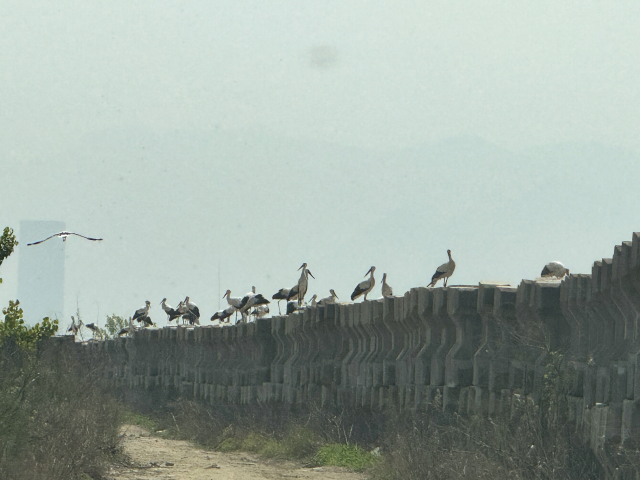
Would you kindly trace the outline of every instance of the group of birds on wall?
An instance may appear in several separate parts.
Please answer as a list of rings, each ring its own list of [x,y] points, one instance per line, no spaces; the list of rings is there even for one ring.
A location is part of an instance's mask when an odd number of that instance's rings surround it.
[[[237,314],[240,313],[242,322],[247,322],[249,317],[262,318],[268,314],[270,301],[252,287],[252,291],[241,298],[237,297],[231,297],[231,291],[227,290],[223,297],[227,299],[228,307],[215,313],[210,320],[230,323],[230,317],[236,314],[236,323],[238,323]],[[290,288],[282,288],[272,296],[272,300],[277,300],[280,314],[280,301],[287,300],[287,306],[286,313],[289,314],[306,306],[325,305],[338,302],[339,298],[333,289],[329,289],[331,295],[317,301],[317,294],[314,294],[309,303],[305,305],[304,298],[308,289],[309,276],[316,279],[307,267],[307,263],[303,263],[298,270],[302,272],[296,284]],[[199,308],[187,296],[175,309],[167,304],[165,297],[160,303],[167,316],[168,323],[174,320],[182,319],[183,324],[187,322],[191,325],[200,325],[200,315]],[[435,287],[438,281],[442,280],[445,287],[455,270],[456,266],[451,254],[451,250],[447,250],[448,261],[438,267],[432,277],[428,287]],[[358,283],[350,297],[353,302],[363,295],[365,300],[376,284],[374,274],[376,267],[372,266],[364,276],[368,278]],[[134,330],[133,322],[136,321],[144,327],[154,325],[148,314],[151,303],[147,300],[144,307],[136,310],[133,316],[129,318],[129,325],[120,331],[119,335],[130,333]],[[570,273],[561,262],[551,262],[546,264],[541,273],[541,277],[550,277],[561,278]],[[64,231],[52,235],[42,240],[27,244],[28,246],[40,244],[54,237],[60,237],[65,241],[69,235],[75,235],[93,241],[102,241],[102,238],[92,238],[72,232]],[[382,279],[382,297],[393,297],[393,291],[386,281],[387,275],[385,272]],[[77,324],[72,316],[72,326],[67,330],[75,335],[82,326],[82,320]],[[94,332],[98,331],[94,323],[84,325]]]

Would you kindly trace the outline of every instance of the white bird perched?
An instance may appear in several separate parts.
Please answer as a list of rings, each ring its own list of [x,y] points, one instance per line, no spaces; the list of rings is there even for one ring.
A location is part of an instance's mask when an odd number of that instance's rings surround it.
[[[317,301],[317,294],[314,294],[310,300],[309,304],[312,306],[316,306],[317,304],[316,299]]]
[[[146,306],[136,310],[132,319],[142,323],[144,317],[148,317],[148,312],[150,308],[150,303],[147,299],[147,301],[145,301]]]
[[[541,276],[546,277],[554,277],[561,278],[565,276],[570,274],[569,269],[565,268],[563,264],[559,262],[554,261],[546,264],[541,273]]]
[[[297,270],[302,270],[302,272],[297,284],[297,285],[290,289],[289,293],[287,297],[287,301],[292,300],[296,295],[298,302],[298,306],[301,306],[305,295],[307,291],[308,283],[308,276],[310,275],[315,279],[311,272],[306,268],[308,263],[303,263],[301,267]]]
[[[44,242],[54,237],[61,237],[66,243],[66,238],[70,235],[74,235],[93,241],[102,241],[102,238],[95,238],[87,237],[83,235],[77,233],[65,231],[63,231],[52,235],[42,240],[35,242],[27,244],[29,246],[39,244]]]
[[[330,289],[331,296],[323,298],[317,302],[317,305],[325,305],[333,303],[336,303],[336,299],[338,299],[338,297],[333,289]]]
[[[72,325],[68,328],[67,332],[72,332],[72,335],[76,336],[78,332],[83,325],[83,323],[81,319],[80,319],[78,324],[75,323],[75,319],[74,316],[71,316],[72,320]]]
[[[199,321],[200,315],[199,309],[195,303],[189,301],[189,296],[187,296],[184,301],[184,305],[186,306],[188,313],[184,316],[188,319],[190,323],[200,325]]]
[[[252,293],[244,297],[239,308],[243,318],[243,321],[246,321],[246,313],[250,308],[259,306],[260,305],[266,305],[270,303],[269,300],[265,299],[262,294],[255,294],[255,287],[252,287]]]
[[[261,305],[257,307],[250,314],[256,317],[256,319],[265,317],[269,312],[269,306],[267,305]]]
[[[277,300],[278,300],[278,306],[280,315],[281,314],[280,305],[280,301],[283,300],[287,300],[289,295],[290,289],[286,288],[281,288],[277,293],[272,296],[272,299]],[[297,294],[290,299],[293,300],[297,299]]]
[[[180,314],[177,310],[166,304],[166,298],[164,298],[161,302],[162,309],[164,310],[167,315],[167,320],[169,323],[174,319],[181,315]],[[180,303],[179,306],[181,305]]]
[[[456,265],[451,256],[451,250],[447,250],[449,261],[439,266],[436,271],[432,277],[432,280],[428,287],[434,287],[440,279],[444,279],[444,285],[446,288],[448,279],[453,273],[455,269]]]
[[[370,274],[370,278],[359,283],[357,287],[354,290],[351,296],[352,301],[356,299],[360,296],[364,294],[364,299],[366,302],[366,297],[368,293],[372,290],[375,284],[374,274],[375,266],[372,266],[369,270],[364,276]]]
[[[233,306],[237,308],[239,308],[240,302],[241,304],[242,299],[237,297],[231,297],[231,290],[227,290],[223,296],[223,298],[227,297],[227,301],[228,305]]]
[[[183,325],[186,321],[187,313],[187,307],[183,300],[178,305],[176,309],[176,311],[179,315],[183,321]],[[178,324],[178,320],[176,320],[177,325]]]
[[[387,298],[393,296],[393,292],[392,287],[387,284],[386,281],[387,274],[385,272],[383,275],[382,281],[382,285],[381,289],[383,297]]]
[[[133,325],[132,317],[129,318],[129,323],[128,327],[123,328],[118,332],[118,336],[121,336],[125,334],[129,334],[129,337],[135,331],[135,327]]]
[[[299,308],[296,301],[288,301],[287,304],[286,314],[288,315],[298,310],[299,310]]]
[[[92,338],[95,338],[95,334],[98,333],[98,334],[100,333],[98,327],[93,323],[88,324],[84,325],[92,331]]]
[[[217,319],[220,323],[226,320],[228,322],[231,315],[235,312],[237,312],[237,308],[230,304],[227,308],[215,313],[211,318],[210,320],[213,321]]]

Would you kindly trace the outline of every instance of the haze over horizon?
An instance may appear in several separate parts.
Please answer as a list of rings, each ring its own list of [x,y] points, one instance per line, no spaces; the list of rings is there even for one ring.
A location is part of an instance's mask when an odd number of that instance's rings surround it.
[[[301,5],[288,1],[261,3],[156,2],[146,6],[118,1],[102,5],[62,2],[7,2],[0,6],[0,157],[2,164],[1,228],[14,227],[20,244],[0,268],[0,305],[16,297],[18,261],[32,249],[18,231],[20,220],[59,220],[71,231],[104,238],[100,244],[70,237],[66,245],[64,328],[78,305],[86,320],[101,323],[112,313],[128,317],[148,299],[152,304],[151,316],[160,326],[166,323],[158,303],[165,296],[173,307],[188,294],[207,320],[225,301],[219,298],[228,287],[238,297],[255,285],[266,297],[297,282],[299,264],[307,262],[312,273],[308,295],[326,296],[332,287],[344,301],[372,264],[376,266],[376,299],[383,272],[397,295],[428,282],[450,247],[457,264],[451,285],[493,280],[518,284],[522,278],[536,278],[545,263],[559,259],[574,273],[590,273],[593,261],[612,255],[613,248],[639,230],[633,203],[639,182],[640,148],[640,46],[636,40],[640,6],[633,2],[598,4],[535,2],[516,6],[501,2],[438,2],[428,5],[321,2]]]

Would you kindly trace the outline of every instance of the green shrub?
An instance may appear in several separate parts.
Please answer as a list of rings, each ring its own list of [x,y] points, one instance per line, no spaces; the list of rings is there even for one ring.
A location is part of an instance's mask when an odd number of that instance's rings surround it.
[[[358,471],[362,470],[373,465],[379,459],[369,452],[356,445],[336,444],[328,444],[321,447],[315,457],[318,465],[339,466]]]

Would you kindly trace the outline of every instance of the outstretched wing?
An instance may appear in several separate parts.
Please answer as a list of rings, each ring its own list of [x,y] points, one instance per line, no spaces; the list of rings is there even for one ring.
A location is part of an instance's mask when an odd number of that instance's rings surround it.
[[[95,238],[87,237],[83,235],[72,232],[69,232],[69,234],[78,236],[84,238],[88,240],[95,241],[101,241],[104,239],[100,238]]]
[[[39,244],[44,242],[56,236],[59,236],[59,233],[57,233],[50,236],[45,239],[35,242],[27,244],[27,246],[29,246]]]

